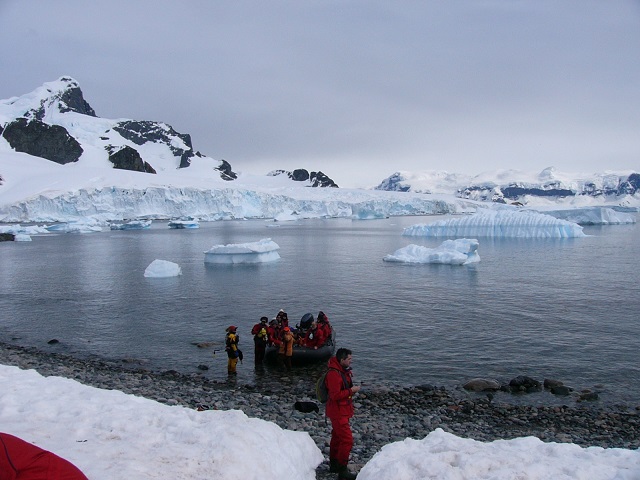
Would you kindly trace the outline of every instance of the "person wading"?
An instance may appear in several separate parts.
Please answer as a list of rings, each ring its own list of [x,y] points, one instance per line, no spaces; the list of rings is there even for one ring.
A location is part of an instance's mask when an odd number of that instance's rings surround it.
[[[254,325],[251,331],[251,333],[254,337],[255,356],[254,360],[255,366],[259,366],[263,364],[266,348],[268,341],[267,325],[268,319],[265,315],[260,320],[260,322]]]
[[[226,329],[225,348],[226,352],[228,356],[228,375],[236,375],[237,373],[236,369],[237,363],[241,353],[238,347],[239,340],[239,336],[237,333],[237,327],[232,325]]]
[[[328,372],[325,379],[328,395],[326,406],[326,415],[330,419],[332,427],[330,446],[330,471],[338,474],[338,479],[355,479],[357,475],[350,472],[347,467],[351,450],[353,445],[353,437],[349,422],[350,418],[354,416],[353,395],[359,391],[361,387],[353,385],[351,368],[352,356],[351,350],[341,347],[328,362]]]

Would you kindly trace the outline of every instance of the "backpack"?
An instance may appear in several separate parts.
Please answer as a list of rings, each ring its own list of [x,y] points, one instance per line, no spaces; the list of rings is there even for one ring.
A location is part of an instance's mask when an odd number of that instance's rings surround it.
[[[328,400],[329,396],[327,387],[326,382],[326,377],[330,369],[339,372],[342,378],[345,385],[349,385],[347,380],[342,372],[334,368],[328,368],[319,378],[316,383],[316,396],[319,402],[325,404]]]

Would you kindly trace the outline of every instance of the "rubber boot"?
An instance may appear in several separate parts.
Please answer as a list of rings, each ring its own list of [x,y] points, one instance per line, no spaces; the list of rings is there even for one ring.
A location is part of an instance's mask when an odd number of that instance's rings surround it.
[[[330,458],[330,467],[329,471],[332,473],[338,473],[340,465],[336,459]]]
[[[339,465],[338,476],[338,480],[355,480],[357,476],[358,475],[349,471],[346,465]]]

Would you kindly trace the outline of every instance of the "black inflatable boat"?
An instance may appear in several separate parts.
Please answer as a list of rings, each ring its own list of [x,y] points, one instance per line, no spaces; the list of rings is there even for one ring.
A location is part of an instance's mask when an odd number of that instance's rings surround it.
[[[294,345],[293,349],[292,364],[303,364],[327,361],[334,354],[335,348],[335,332],[332,325],[330,336],[324,344],[316,349],[299,345]],[[290,328],[295,333],[301,334],[309,328],[314,318],[310,312],[301,317],[300,324]],[[270,363],[276,363],[278,360],[278,347],[273,345],[266,346],[265,360]]]

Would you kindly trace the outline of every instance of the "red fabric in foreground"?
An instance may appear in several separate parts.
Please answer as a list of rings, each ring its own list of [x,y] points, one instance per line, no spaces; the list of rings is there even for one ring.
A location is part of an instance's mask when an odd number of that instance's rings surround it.
[[[88,480],[86,476],[76,467],[68,461],[21,439],[5,433],[0,433],[0,480]]]

